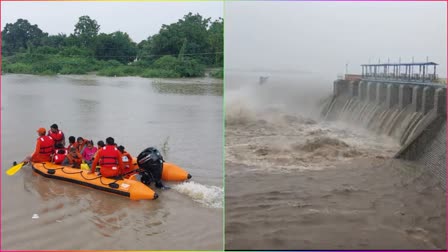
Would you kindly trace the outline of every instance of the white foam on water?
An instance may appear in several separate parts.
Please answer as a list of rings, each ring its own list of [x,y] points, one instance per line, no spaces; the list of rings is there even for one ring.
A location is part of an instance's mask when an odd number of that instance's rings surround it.
[[[200,184],[191,181],[175,185],[173,189],[192,198],[193,200],[202,204],[208,207],[215,208],[223,208],[223,188],[215,186],[208,186]]]

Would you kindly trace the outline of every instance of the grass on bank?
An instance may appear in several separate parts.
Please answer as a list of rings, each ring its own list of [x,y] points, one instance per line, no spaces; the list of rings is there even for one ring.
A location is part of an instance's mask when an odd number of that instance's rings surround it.
[[[2,73],[8,73],[31,74],[39,75],[74,74],[86,74],[90,72],[96,72],[101,76],[138,76],[148,78],[169,78],[192,77],[203,77],[205,73],[205,66],[199,63],[194,59],[185,58],[181,59],[171,56],[165,56],[160,58],[153,62],[136,62],[126,65],[115,60],[101,61],[84,55],[56,54],[46,54],[20,53],[13,56],[3,58],[2,65]],[[223,73],[222,69],[211,72],[211,76],[218,78],[222,78]]]

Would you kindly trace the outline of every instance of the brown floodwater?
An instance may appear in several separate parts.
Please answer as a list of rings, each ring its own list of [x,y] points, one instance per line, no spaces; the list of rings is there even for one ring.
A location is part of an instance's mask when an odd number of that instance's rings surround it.
[[[226,190],[225,229],[226,249],[239,250],[299,249],[306,250],[341,249],[347,250],[398,249],[446,249],[446,207],[445,194],[439,181],[417,164],[392,158],[400,147],[397,140],[386,136],[376,135],[359,126],[336,121],[328,122],[320,119],[320,106],[331,91],[331,83],[314,76],[303,76],[291,74],[271,75],[261,86],[258,77],[264,73],[226,73]]]
[[[208,78],[190,79],[147,79],[134,77],[112,78],[89,75],[81,76],[39,76],[7,74],[2,76],[1,88],[2,100],[2,238],[2,250],[182,250],[222,250],[223,244],[222,110],[222,81]],[[119,145],[124,145],[131,154],[137,156],[145,147],[154,146],[160,149],[165,159],[186,169],[193,177],[189,183],[169,183],[172,189],[164,191],[156,190],[160,197],[153,201],[132,201],[127,198],[36,175],[27,166],[11,178],[4,173],[14,161],[20,161],[28,154],[32,152],[35,145],[36,129],[40,127],[48,128],[55,122],[66,135],[80,136],[97,141],[112,136]],[[36,214],[38,219],[31,218]]]

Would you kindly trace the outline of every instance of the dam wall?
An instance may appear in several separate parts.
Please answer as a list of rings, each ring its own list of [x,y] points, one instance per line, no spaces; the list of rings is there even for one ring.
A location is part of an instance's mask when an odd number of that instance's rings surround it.
[[[409,160],[413,160],[422,164],[436,176],[440,179],[442,186],[446,190],[446,86],[440,84],[373,80],[364,80],[336,80],[334,84],[333,95],[322,111],[322,116],[327,120],[340,120],[364,127],[380,135],[387,135],[399,142],[402,147],[394,157]]]

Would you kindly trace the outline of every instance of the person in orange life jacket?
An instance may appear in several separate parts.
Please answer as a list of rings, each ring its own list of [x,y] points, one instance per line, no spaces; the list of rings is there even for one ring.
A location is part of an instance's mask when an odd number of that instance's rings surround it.
[[[39,137],[37,138],[36,142],[36,146],[34,152],[30,155],[26,157],[23,161],[25,164],[31,161],[34,162],[50,162],[54,151],[54,140],[49,136],[45,136],[46,130],[45,128],[39,128],[37,131]]]
[[[78,137],[77,139],[77,143],[75,143],[74,148],[75,146],[78,150],[80,154],[81,153],[82,154],[84,150],[87,146],[87,143],[90,141],[81,137]]]
[[[105,145],[104,141],[101,140],[97,142],[98,148],[99,149],[105,146]]]
[[[98,163],[100,166],[100,172],[102,176],[107,177],[112,177],[121,176],[123,169],[123,164],[121,152],[115,147],[114,140],[111,136],[106,139],[106,146],[99,149],[94,160],[92,164],[91,171],[87,172],[90,174],[94,172]]]
[[[50,130],[49,130],[47,135],[52,137],[55,142],[55,145],[59,143],[61,143],[64,147],[65,145],[65,137],[64,133],[60,130],[58,129],[58,125],[56,124],[54,124],[50,126]]]
[[[80,164],[82,163],[82,157],[81,155],[75,147],[71,147],[66,157],[62,163],[64,166],[70,165],[74,168],[80,168]]]
[[[62,164],[62,163],[65,159],[68,153],[68,150],[60,143],[55,145],[55,153],[52,159],[52,161],[56,164]]]
[[[124,174],[130,171],[133,166],[132,163],[133,160],[131,155],[127,152],[125,151],[125,147],[121,145],[120,146],[116,148],[121,152],[122,156],[122,159],[124,167],[123,172]]]
[[[95,157],[96,155],[101,148],[105,147],[105,145],[104,141],[101,140],[97,142],[97,147],[98,145],[97,150],[97,152],[95,153]]]
[[[74,136],[70,136],[69,139],[69,145],[67,146],[67,150],[68,150],[72,147],[77,147],[75,146],[76,142],[76,138]]]

